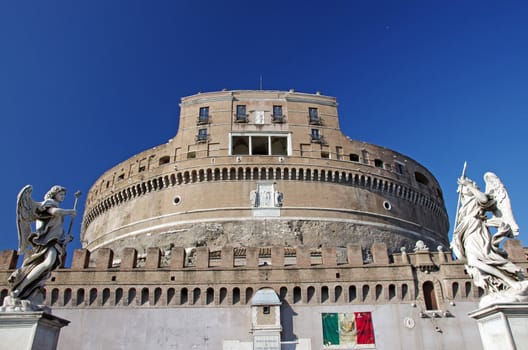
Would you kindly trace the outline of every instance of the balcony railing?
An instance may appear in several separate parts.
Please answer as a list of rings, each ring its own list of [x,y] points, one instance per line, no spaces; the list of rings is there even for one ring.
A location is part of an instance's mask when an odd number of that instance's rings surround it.
[[[208,116],[199,116],[197,119],[197,125],[201,125],[208,124],[210,121],[210,117]]]
[[[246,114],[239,114],[235,115],[235,122],[238,123],[247,123],[248,121],[248,115]]]
[[[284,123],[285,121],[285,115],[279,114],[281,115],[272,115],[272,122],[275,123]]]
[[[310,116],[309,120],[309,124],[312,125],[322,125],[322,121],[319,117],[311,116]]]
[[[196,142],[201,143],[203,143],[208,141],[208,135],[206,134],[200,134],[196,135]]]
[[[327,143],[323,136],[321,135],[314,134],[310,134],[311,138],[311,142],[314,143],[325,144]]]

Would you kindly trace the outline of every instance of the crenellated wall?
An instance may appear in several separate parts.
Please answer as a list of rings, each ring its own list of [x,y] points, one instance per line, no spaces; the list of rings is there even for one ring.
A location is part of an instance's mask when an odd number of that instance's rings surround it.
[[[140,254],[133,248],[124,249],[120,259],[114,259],[114,252],[106,247],[92,253],[85,249],[75,250],[71,267],[56,270],[46,287],[46,302],[53,308],[174,307],[190,307],[203,306],[218,307],[247,305],[255,291],[264,287],[272,287],[282,299],[290,304],[373,304],[423,302],[422,288],[425,282],[433,282],[438,305],[455,300],[476,300],[482,292],[474,287],[461,262],[453,261],[449,252],[423,250],[389,255],[385,243],[376,243],[367,252],[359,246],[351,244],[346,247],[323,247],[319,249],[279,247],[253,247],[241,248],[225,247],[219,251],[211,251],[205,246],[186,251],[181,247],[174,247],[169,251],[162,251],[158,248],[149,248],[145,254]],[[5,281],[18,262],[16,251],[3,251],[0,255],[0,280]],[[528,266],[523,249],[518,241],[509,241],[506,247],[512,257],[523,266]],[[7,285],[3,282],[0,286],[1,296],[7,295]]]

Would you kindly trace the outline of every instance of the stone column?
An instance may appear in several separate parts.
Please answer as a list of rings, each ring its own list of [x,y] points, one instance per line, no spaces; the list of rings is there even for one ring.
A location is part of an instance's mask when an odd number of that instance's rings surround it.
[[[477,320],[483,346],[484,350],[489,350],[496,349],[507,350],[526,349],[528,342],[528,307],[528,303],[501,303],[497,304],[492,304],[469,313],[469,316]]]
[[[41,311],[37,312],[0,312],[0,330],[1,348],[23,350],[55,350],[57,346],[60,330],[63,327],[68,325],[69,321],[47,313]]]

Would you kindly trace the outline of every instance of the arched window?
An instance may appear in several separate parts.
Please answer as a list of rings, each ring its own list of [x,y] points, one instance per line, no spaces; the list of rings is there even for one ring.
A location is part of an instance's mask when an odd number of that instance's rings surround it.
[[[329,290],[327,286],[323,286],[322,288],[321,286],[321,303],[324,303],[328,301],[329,297]]]
[[[110,292],[109,288],[105,288],[103,289],[102,298],[102,305],[107,305],[108,301],[110,297]]]
[[[427,310],[437,310],[438,308],[435,291],[434,288],[434,284],[430,281],[428,281],[423,284],[423,292],[425,304]]]
[[[227,289],[224,287],[223,286],[220,290],[219,299],[219,304],[224,304],[227,297]]]
[[[281,287],[279,292],[279,296],[281,300],[286,300],[288,292],[287,288],[285,287]]]
[[[115,292],[115,305],[121,305],[123,297],[123,289],[121,288],[117,288]]]
[[[340,286],[336,286],[334,289],[334,302],[339,302],[341,298],[342,294],[342,287]]]
[[[172,305],[174,301],[175,291],[175,289],[173,288],[169,288],[167,291],[167,305]]]
[[[471,282],[466,282],[465,285],[465,295],[466,297],[470,297],[472,285],[471,286]]]
[[[312,301],[315,294],[315,288],[313,286],[309,286],[307,290],[307,303],[310,303]]]
[[[166,164],[170,162],[170,156],[163,156],[159,158],[159,164],[160,166]]]
[[[147,288],[143,288],[141,292],[141,305],[148,305],[149,303],[149,289]]]
[[[162,291],[162,289],[158,287],[157,287],[154,292],[154,305],[157,305],[159,302],[161,297]]]
[[[357,299],[357,294],[356,287],[354,286],[349,286],[348,298],[348,302],[352,302]]]
[[[214,289],[212,288],[208,288],[206,292],[206,304],[208,305],[214,303]]]
[[[70,288],[66,288],[68,289],[65,289],[63,297],[63,305],[67,306],[68,305],[70,304],[72,296],[72,290]]]
[[[97,290],[96,288],[92,288],[90,291],[89,300],[89,305],[91,305],[95,304],[97,297]]]
[[[456,299],[458,296],[459,290],[459,286],[458,282],[453,282],[452,287],[452,295],[453,299]]]
[[[382,296],[383,289],[382,285],[378,284],[377,283],[375,290],[375,296],[376,300],[380,300],[380,299]]]
[[[419,183],[424,185],[428,185],[429,181],[427,177],[423,174],[419,172],[415,172],[415,180]]]
[[[133,305],[135,304],[136,294],[136,289],[134,288],[130,288],[128,291],[127,305]]]
[[[231,304],[235,305],[239,303],[240,303],[240,289],[237,287],[233,289],[233,303]]]
[[[55,305],[57,303],[59,295],[59,290],[56,288],[55,287],[52,291],[51,296],[51,305]]]
[[[293,304],[301,302],[301,288],[297,286],[293,288]]]
[[[76,304],[77,306],[80,305],[84,304],[85,300],[85,293],[84,289],[80,288],[82,289],[77,290],[77,297]]]
[[[193,291],[193,304],[198,304],[200,303],[201,293],[201,289],[199,288],[195,288]]]
[[[407,299],[408,289],[408,285],[406,284],[402,284],[402,294],[401,298],[402,300],[406,300]]]
[[[249,287],[247,288],[246,289],[246,294],[245,303],[248,304],[251,300],[251,299],[253,296],[253,288]]]
[[[395,298],[396,294],[396,289],[394,284],[390,284],[389,287],[389,300],[393,300]]]
[[[362,294],[362,298],[364,302],[368,297],[370,290],[370,289],[369,285],[364,285],[362,289],[363,295]]]
[[[180,305],[183,305],[188,303],[188,292],[187,288],[182,288],[180,294]]]

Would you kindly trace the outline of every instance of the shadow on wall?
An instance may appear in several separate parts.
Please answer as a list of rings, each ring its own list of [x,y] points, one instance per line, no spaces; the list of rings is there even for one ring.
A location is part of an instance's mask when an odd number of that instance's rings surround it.
[[[280,310],[281,310],[281,314],[280,318],[282,329],[281,337],[281,341],[285,342],[290,341],[294,341],[299,340],[297,336],[293,331],[294,327],[293,326],[293,317],[298,315],[292,308],[288,302],[281,296],[282,304]]]

